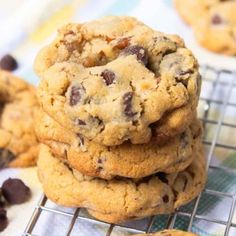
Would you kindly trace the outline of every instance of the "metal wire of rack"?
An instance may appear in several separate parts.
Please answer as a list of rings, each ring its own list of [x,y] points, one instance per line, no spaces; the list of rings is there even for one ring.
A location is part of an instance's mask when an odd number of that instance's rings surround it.
[[[214,163],[214,157],[216,149],[220,149],[224,157],[227,153],[236,152],[236,137],[231,137],[231,141],[221,142],[223,129],[235,130],[236,135],[236,117],[234,117],[234,121],[226,119],[226,115],[229,107],[236,111],[236,102],[232,101],[233,93],[236,98],[236,72],[225,70],[218,70],[208,66],[201,66],[201,72],[203,81],[202,86],[202,92],[199,103],[199,115],[203,122],[205,129],[204,143],[207,150],[207,165],[208,175],[214,171],[223,171],[223,175],[232,174],[236,175],[236,169],[229,166]],[[191,204],[191,210],[177,209],[175,213],[165,216],[165,223],[159,228],[177,228],[176,223],[179,217],[183,217],[188,220],[184,230],[192,231],[195,222],[205,222],[221,226],[221,231],[217,235],[236,235],[236,223],[232,221],[235,210],[236,202],[236,191],[229,191],[225,189],[221,190],[209,188],[207,184],[205,189]],[[54,215],[60,215],[70,218],[70,223],[67,227],[66,231],[63,235],[71,235],[74,227],[80,227],[78,221],[86,222],[106,226],[107,230],[105,234],[107,236],[111,235],[114,230],[118,228],[130,233],[148,233],[153,231],[153,225],[158,221],[157,216],[153,216],[146,219],[145,227],[141,229],[132,223],[127,225],[118,225],[110,224],[91,218],[90,216],[81,214],[82,209],[77,209],[72,212],[65,208],[61,209],[46,206],[49,201],[44,194],[36,206],[27,226],[23,234],[25,236],[42,236],[34,232],[37,224],[43,212],[48,212]],[[210,197],[227,199],[230,203],[225,207],[224,212],[227,216],[224,220],[219,217],[199,211],[203,195]],[[208,126],[214,127],[209,136],[208,131]],[[232,227],[235,230],[233,234],[231,232]],[[208,207],[212,208],[212,202]],[[203,235],[212,235],[206,234]]]

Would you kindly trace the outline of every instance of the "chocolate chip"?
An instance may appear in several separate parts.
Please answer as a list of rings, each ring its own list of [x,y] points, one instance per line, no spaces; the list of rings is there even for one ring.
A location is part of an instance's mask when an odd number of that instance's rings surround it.
[[[141,62],[146,66],[148,62],[148,59],[147,54],[144,48],[138,45],[135,45],[127,47],[122,51],[121,55],[135,55],[137,56],[137,60]]]
[[[168,195],[164,195],[162,198],[164,203],[168,203],[169,202],[169,198]]]
[[[108,86],[114,82],[116,76],[114,72],[110,70],[106,69],[101,73],[101,75],[103,78],[107,86]]]
[[[81,134],[77,134],[78,137],[80,141],[80,146],[83,146],[84,144],[84,139],[82,135]]]
[[[221,16],[220,16],[217,14],[216,14],[212,16],[211,20],[212,24],[216,25],[221,24],[223,20],[222,20]]]
[[[1,58],[0,63],[0,68],[5,70],[12,71],[16,69],[17,69],[18,65],[17,62],[14,57],[13,57],[9,54],[7,54]]]
[[[75,122],[78,126],[79,125],[83,126],[86,125],[86,122],[78,118],[75,120]]]
[[[157,175],[156,176],[164,183],[168,184],[168,179],[166,178],[166,174],[163,172],[159,172],[155,174]]]
[[[30,191],[29,187],[25,185],[23,181],[19,179],[12,179],[10,178],[5,181],[4,182],[2,186],[2,193],[7,202],[11,204],[19,204],[25,202],[30,196]]]
[[[135,116],[137,113],[138,112],[133,112],[132,109],[132,102],[133,94],[132,92],[128,92],[123,95],[123,96],[124,112],[126,116],[131,117]]]
[[[1,232],[6,228],[8,224],[7,213],[5,209],[1,208],[0,209],[0,232]]]
[[[0,148],[0,169],[5,168],[9,165],[9,163],[15,159],[15,154],[14,154],[9,150],[5,148]]]
[[[121,50],[122,49],[126,48],[129,44],[129,38],[122,38],[120,39],[119,39],[117,43],[114,47]]]
[[[84,90],[83,86],[78,85],[76,86],[72,86],[70,94],[70,105],[73,106],[77,105],[81,100],[84,93],[85,93],[85,88]]]

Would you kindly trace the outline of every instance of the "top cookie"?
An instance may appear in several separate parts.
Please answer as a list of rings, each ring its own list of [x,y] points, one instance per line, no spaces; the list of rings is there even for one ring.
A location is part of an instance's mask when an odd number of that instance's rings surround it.
[[[200,87],[200,80],[197,63],[191,52],[185,48],[181,39],[155,31],[131,17],[107,17],[102,19],[83,24],[68,24],[61,29],[55,41],[40,52],[35,63],[35,70],[43,78],[38,89],[38,96],[44,110],[63,126],[83,135],[90,140],[109,146],[118,145],[128,140],[135,144],[148,143],[153,136],[159,138],[163,136],[173,136],[182,131],[191,123],[191,115],[186,119],[179,118],[193,112],[197,104]]]
[[[9,167],[7,166],[16,167],[25,167],[35,165],[38,154],[38,142],[34,130],[34,122],[33,118],[34,116],[34,112],[37,107],[37,102],[34,87],[28,84],[24,81],[10,73],[0,70],[0,168]]]

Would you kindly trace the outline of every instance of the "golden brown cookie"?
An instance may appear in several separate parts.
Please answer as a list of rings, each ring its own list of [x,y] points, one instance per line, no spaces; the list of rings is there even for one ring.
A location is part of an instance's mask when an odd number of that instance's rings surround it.
[[[192,161],[193,157],[193,153],[197,152],[199,148],[202,148],[201,139],[201,135],[202,131],[200,122],[196,119],[194,123],[183,133],[178,135],[173,138],[169,139],[169,142],[162,146],[152,143],[136,145],[127,142],[118,146],[110,147],[103,146],[88,140],[65,129],[43,112],[37,114],[36,123],[36,132],[40,141],[50,147],[51,151],[63,160],[68,163],[71,167],[76,169],[82,173],[89,176],[100,177],[106,179],[110,179],[116,176],[120,176],[134,178],[140,178],[159,172],[171,173],[180,171],[186,168]]]
[[[174,4],[176,9],[181,16],[184,20],[187,23],[191,25],[195,25],[194,24],[198,19],[202,17],[207,13],[209,8],[213,5],[221,1],[219,0],[174,0]]]
[[[177,10],[184,20],[189,23],[192,27],[194,31],[196,38],[201,45],[206,48],[210,50],[215,52],[233,56],[236,55],[236,14],[235,16],[236,8],[236,1],[208,0],[175,0],[175,5]]]
[[[35,88],[19,78],[5,71],[0,70],[0,168],[9,167],[7,166],[16,167],[25,167],[35,165],[38,154],[38,144],[36,136],[34,130],[34,122],[33,118],[34,112],[37,107],[37,102],[35,92]]]
[[[164,34],[153,30],[134,18],[128,17],[107,17],[101,19],[82,24],[69,24],[60,29],[56,39],[39,53],[35,63],[35,70],[42,79],[38,91],[38,98],[44,110],[54,119],[67,129],[71,129],[75,133],[79,133],[90,140],[106,146],[114,146],[129,141],[134,144],[141,144],[149,142],[153,137],[158,143],[168,140],[168,138],[184,131],[192,121],[194,112],[197,105],[201,82],[199,74],[197,61],[189,50],[185,48],[183,41],[176,36]]]
[[[203,189],[206,179],[205,158],[201,149],[195,153],[194,159],[190,166],[178,173],[168,174],[157,174],[144,178],[137,179],[121,178],[115,178],[111,180],[104,180],[97,178],[88,177],[75,170],[70,168],[57,158],[53,156],[48,146],[42,145],[40,151],[38,163],[38,170],[39,178],[42,184],[46,196],[54,202],[67,207],[80,207],[87,208],[88,212],[96,218],[109,222],[115,223],[137,218],[141,218],[157,214],[171,213],[177,208],[193,200],[200,192]]]
[[[236,1],[226,1],[212,6],[204,17],[199,18],[193,26],[194,32],[199,43],[204,47],[210,50],[215,52],[224,54],[234,56],[236,55],[236,16],[235,11],[236,13]]]

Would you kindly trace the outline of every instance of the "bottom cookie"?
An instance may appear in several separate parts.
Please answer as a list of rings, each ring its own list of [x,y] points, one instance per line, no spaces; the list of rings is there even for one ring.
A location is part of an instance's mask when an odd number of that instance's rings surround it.
[[[177,208],[193,200],[200,192],[203,188],[206,180],[205,159],[202,152],[197,152],[191,165],[186,169],[178,173],[169,174],[159,173],[148,177],[137,179],[121,178],[115,178],[111,180],[103,180],[99,178],[94,178],[83,175],[79,172],[70,168],[53,155],[47,146],[42,145],[40,151],[38,163],[38,174],[46,196],[53,201],[61,205],[71,207],[82,207],[86,208],[92,216],[101,220],[113,223],[122,222],[128,220],[140,218],[157,214],[171,213]]]
[[[197,236],[199,235],[190,232],[186,232],[179,230],[172,229],[170,230],[165,230],[154,233],[148,234],[143,234],[133,235],[136,236],[146,236],[144,235],[149,236]]]

